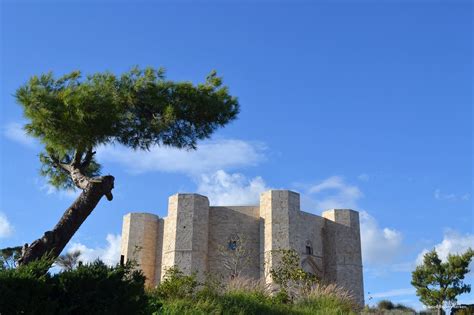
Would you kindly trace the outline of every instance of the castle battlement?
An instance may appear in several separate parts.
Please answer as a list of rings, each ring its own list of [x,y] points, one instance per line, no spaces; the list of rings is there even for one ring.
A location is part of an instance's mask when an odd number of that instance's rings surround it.
[[[334,282],[352,291],[362,306],[364,302],[359,213],[350,209],[333,209],[325,211],[320,216],[300,211],[300,194],[287,190],[271,190],[261,194],[259,206],[210,206],[208,198],[198,194],[176,194],[169,197],[168,216],[163,218],[149,213],[130,213],[124,216],[123,222],[121,255],[125,261],[133,259],[138,263],[146,277],[147,285],[154,286],[160,282],[167,268],[175,266],[186,273],[196,272],[200,278],[209,273],[227,278],[231,275],[224,262],[226,251],[234,251],[236,246],[235,237],[245,239],[246,255],[246,262],[240,272],[240,276],[264,280],[270,284],[269,271],[277,259],[275,249],[295,249],[300,256],[303,269],[316,275],[327,282]]]

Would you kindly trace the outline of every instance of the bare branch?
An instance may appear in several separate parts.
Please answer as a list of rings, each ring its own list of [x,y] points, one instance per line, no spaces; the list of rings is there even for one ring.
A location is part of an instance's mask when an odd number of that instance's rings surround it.
[[[224,268],[230,273],[230,277],[238,277],[250,264],[250,259],[251,251],[248,240],[246,236],[239,233],[231,236],[229,240],[228,246],[218,245],[217,247],[217,251],[221,259],[221,263]]]

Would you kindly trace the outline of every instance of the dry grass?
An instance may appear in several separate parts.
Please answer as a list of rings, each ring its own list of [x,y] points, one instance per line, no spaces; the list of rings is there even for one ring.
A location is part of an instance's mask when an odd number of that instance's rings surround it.
[[[359,307],[353,294],[349,291],[342,287],[335,284],[314,284],[310,289],[310,290],[301,295],[297,299],[298,301],[302,301],[328,299],[333,299],[338,301],[346,305],[350,305],[352,309],[358,309]]]
[[[347,305],[351,305],[354,309],[358,308],[356,300],[351,292],[335,284],[314,284],[309,290],[293,287],[294,291],[290,293],[295,297],[295,302],[301,302],[305,301],[332,298]],[[275,294],[276,288],[262,280],[258,280],[240,277],[236,277],[225,284],[224,289],[224,293],[236,292],[259,293],[268,297],[270,297]]]
[[[261,280],[249,279],[251,278],[236,277],[225,284],[224,290],[226,293],[235,292],[252,292],[259,293],[266,296],[270,296],[272,293],[272,286],[264,282],[266,281]]]

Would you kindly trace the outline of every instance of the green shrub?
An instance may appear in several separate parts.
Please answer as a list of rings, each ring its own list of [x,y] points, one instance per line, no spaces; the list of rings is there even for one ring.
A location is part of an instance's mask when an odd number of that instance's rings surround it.
[[[387,300],[382,300],[378,302],[377,307],[380,310],[390,310],[394,309],[395,306],[394,305],[391,301]]]
[[[155,291],[156,296],[160,299],[177,299],[188,298],[193,296],[198,285],[196,274],[186,275],[180,270],[175,266],[166,270],[163,281],[160,284]]]
[[[399,303],[395,304],[389,300],[382,300],[378,302],[376,307],[372,307],[366,306],[361,314],[366,314],[389,315],[407,315],[416,314],[416,311],[414,309],[407,306]]]
[[[223,314],[239,314],[243,315],[250,314],[286,314],[290,313],[290,308],[283,304],[274,304],[272,299],[268,296],[265,295],[260,292],[244,291],[237,291],[233,292],[229,292],[223,295],[219,299],[219,301],[223,307]]]
[[[205,278],[204,282],[198,285],[198,289],[196,294],[198,299],[203,298],[212,298],[217,296],[226,288],[224,287],[222,279],[219,278],[211,274],[207,274]]]
[[[140,272],[133,270],[130,265],[110,267],[99,260],[91,264],[79,266],[74,270],[65,271],[57,274],[59,298],[58,300],[63,312],[67,314],[92,314],[96,313],[105,314],[137,314],[144,310],[147,304],[147,299],[144,290],[144,277]]]
[[[137,314],[143,313],[147,305],[147,299],[144,289],[144,276],[138,271],[134,271],[130,265],[110,267],[99,261],[87,265],[83,265],[74,270],[66,271],[51,275],[47,271],[51,264],[50,260],[44,259],[13,269],[0,270],[0,309],[2,314]]]
[[[286,289],[280,288],[272,298],[273,300],[276,304],[287,304],[291,302],[291,299]]]
[[[396,310],[397,310],[405,312],[407,314],[416,314],[416,311],[412,308],[407,306],[400,303],[399,303],[394,306],[395,311]]]
[[[156,288],[145,293],[144,288],[144,276],[131,265],[110,267],[99,261],[52,275],[47,272],[52,261],[41,260],[13,269],[4,269],[0,271],[0,314],[7,314],[171,314],[217,314],[266,315],[354,314],[355,307],[350,295],[344,290],[336,286],[314,286],[303,296],[291,299],[281,291],[275,295],[271,287],[263,281],[238,278],[234,278],[225,284],[210,276],[202,283],[198,283],[196,275],[186,275],[175,267],[168,269],[163,280]]]
[[[11,268],[0,270],[0,313],[5,314],[49,314],[54,313],[58,306],[57,301],[52,298],[57,293],[54,285],[55,279],[52,279],[50,275],[47,271],[50,265],[50,261],[46,260],[35,261],[25,266],[19,267],[15,269]]]
[[[319,314],[329,315],[333,314],[336,315],[357,314],[351,306],[342,302],[334,297],[329,296],[325,297],[320,297],[316,299],[307,299],[303,301],[296,303],[293,309],[296,314],[308,314],[306,315]]]
[[[159,311],[152,313],[155,314],[178,315],[204,315],[211,314],[213,315],[222,314],[222,307],[219,303],[212,299],[205,299],[196,301],[188,299],[177,299],[173,300],[167,301]]]
[[[296,299],[290,299],[287,294],[283,294],[284,290],[276,291],[276,295],[272,293],[271,286],[260,280],[245,279],[237,277],[224,284],[218,282],[215,278],[207,277],[204,283],[198,284],[195,275],[187,276],[174,267],[165,273],[165,280],[150,294],[150,314],[217,314],[221,315],[232,314],[250,315],[254,314],[271,315],[287,314],[293,315],[328,314],[355,314],[356,306],[351,295],[346,290],[334,285],[324,286],[319,284],[307,291],[305,296],[301,296]]]
[[[224,315],[228,314],[245,315],[268,315],[272,314],[276,315],[293,314],[287,306],[277,304],[273,304],[270,298],[249,292],[233,292],[211,297],[202,297],[191,299],[177,299],[166,301],[163,306],[156,314],[178,315],[179,314],[215,314]]]
[[[293,249],[281,249],[272,251],[276,257],[277,264],[271,268],[270,273],[272,279],[280,288],[282,296],[286,294],[290,300],[296,297],[307,294],[311,287],[319,282],[319,279],[313,274],[307,272],[301,268],[300,259],[301,261],[299,254]]]

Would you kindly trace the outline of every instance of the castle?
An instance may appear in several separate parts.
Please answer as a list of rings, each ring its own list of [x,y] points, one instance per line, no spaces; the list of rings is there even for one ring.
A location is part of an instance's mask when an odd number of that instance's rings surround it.
[[[359,217],[358,212],[348,209],[335,209],[324,211],[321,216],[300,211],[300,194],[286,190],[271,190],[261,194],[259,206],[210,206],[207,197],[196,194],[176,194],[169,197],[168,216],[163,218],[147,213],[130,213],[124,216],[122,232],[121,259],[125,261],[132,259],[136,260],[147,279],[147,285],[154,286],[160,282],[167,268],[175,266],[186,273],[196,272],[200,278],[206,273],[228,277],[232,275],[225,260],[226,250],[232,256],[239,246],[245,246],[245,264],[241,264],[240,276],[264,280],[268,283],[272,281],[268,272],[276,261],[277,249],[294,249],[300,254],[302,269],[316,275],[325,281],[336,283],[352,291],[360,305],[364,304]]]

